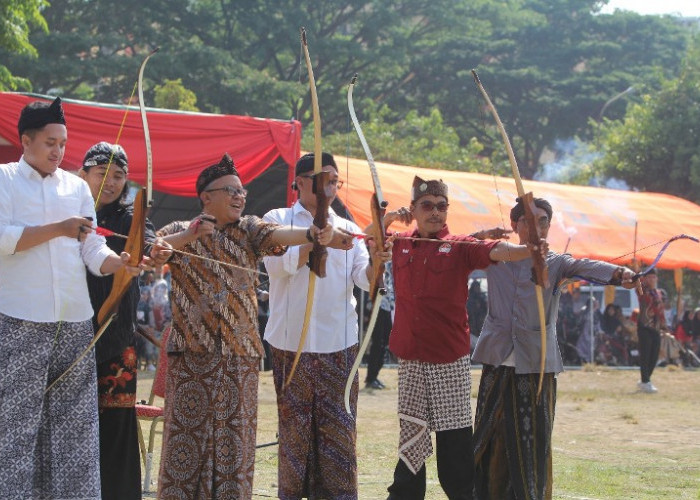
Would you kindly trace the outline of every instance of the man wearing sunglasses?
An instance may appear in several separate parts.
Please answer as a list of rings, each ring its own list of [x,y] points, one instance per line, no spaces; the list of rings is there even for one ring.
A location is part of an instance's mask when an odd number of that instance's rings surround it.
[[[390,499],[420,499],[425,497],[426,481],[425,460],[433,453],[430,432],[436,432],[438,478],[449,499],[471,499],[473,486],[472,420],[470,402],[471,385],[470,364],[470,337],[466,307],[468,295],[468,276],[473,270],[485,268],[499,261],[520,260],[531,256],[528,246],[496,241],[481,241],[467,235],[451,235],[446,222],[449,208],[447,185],[440,180],[424,180],[415,176],[410,207],[388,213],[385,218],[386,226],[397,220],[407,224],[415,220],[416,228],[391,236],[396,307],[394,324],[390,338],[390,350],[399,357],[399,398],[398,411],[400,423],[399,458],[394,474],[393,484],[388,488]],[[544,240],[540,252],[547,250]]]
[[[295,373],[289,384],[284,387],[299,344],[306,307],[310,272],[307,265],[312,244],[292,248],[282,257],[265,257],[264,262],[270,276],[270,314],[264,335],[271,347],[271,362],[277,396],[279,419],[279,437],[278,496],[282,499],[310,498],[357,499],[356,425],[354,416],[347,414],[344,404],[344,386],[358,352],[358,320],[353,287],[369,290],[371,267],[368,250],[364,244],[359,244],[346,253],[328,249],[325,278],[316,280],[308,332]],[[316,215],[317,205],[313,187],[314,153],[309,153],[298,160],[294,188],[299,192],[299,199],[292,207],[273,210],[264,216],[264,220],[292,226],[308,226]],[[340,184],[336,162],[330,153],[322,153],[322,168],[330,176],[331,194],[333,199]],[[341,217],[329,207],[327,224],[355,233],[361,232],[356,224]],[[356,381],[351,394],[351,406],[356,415],[358,385]],[[373,252],[376,248],[371,241],[372,258],[389,259],[389,252]]]

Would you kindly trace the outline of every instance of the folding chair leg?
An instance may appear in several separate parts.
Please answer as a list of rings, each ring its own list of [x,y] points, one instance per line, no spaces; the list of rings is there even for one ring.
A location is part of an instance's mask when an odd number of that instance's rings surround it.
[[[150,492],[151,480],[151,471],[152,465],[153,453],[150,452],[146,454],[145,461],[145,471],[143,487],[143,492]]]

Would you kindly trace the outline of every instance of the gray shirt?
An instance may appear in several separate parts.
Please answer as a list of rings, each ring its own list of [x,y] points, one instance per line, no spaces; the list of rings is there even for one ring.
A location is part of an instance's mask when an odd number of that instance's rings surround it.
[[[488,313],[472,358],[474,362],[496,366],[501,366],[510,354],[514,354],[516,374],[538,373],[540,364],[540,325],[535,288],[531,278],[532,262],[529,258],[518,262],[503,262],[489,266],[486,270],[488,286]],[[558,254],[550,251],[546,258],[549,274],[550,286],[543,290],[547,333],[547,343],[545,371],[558,373],[564,370],[557,342],[556,325],[561,291],[558,285],[564,279],[579,276],[602,282],[608,282],[618,267],[605,262],[586,259],[575,259],[569,254]]]

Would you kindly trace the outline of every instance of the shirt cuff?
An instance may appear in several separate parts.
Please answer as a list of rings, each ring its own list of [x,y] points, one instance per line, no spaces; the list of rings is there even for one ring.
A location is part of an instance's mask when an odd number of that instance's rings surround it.
[[[86,264],[91,273],[97,276],[105,276],[110,274],[103,274],[100,270],[103,264],[107,257],[111,255],[115,255],[115,253],[105,245],[95,252],[95,253]]]
[[[22,226],[5,226],[5,227],[0,236],[0,254],[5,255],[11,255],[15,253],[18,242],[22,235],[25,228]]]

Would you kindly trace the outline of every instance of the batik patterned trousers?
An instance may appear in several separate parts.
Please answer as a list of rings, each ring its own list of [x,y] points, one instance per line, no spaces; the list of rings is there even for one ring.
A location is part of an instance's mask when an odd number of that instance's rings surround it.
[[[168,354],[168,371],[166,381],[165,423],[159,481],[158,498],[195,500],[230,499],[244,500],[252,498],[257,421],[259,358],[186,351]]]
[[[0,498],[5,500],[49,499],[53,500],[82,499],[100,499],[99,447],[98,432],[97,381],[94,352],[86,356],[49,393],[44,390],[76,360],[93,338],[92,321],[76,322],[38,323],[21,320],[0,314],[0,400],[2,404],[0,411]]]
[[[289,386],[283,387],[292,365],[295,352],[271,348],[273,373],[277,395],[279,423],[279,433],[278,498],[285,500],[305,498],[315,499],[353,500],[357,497],[356,425],[358,376],[354,380],[350,397],[351,416],[346,412],[344,404],[344,391],[347,378],[358,353],[358,345],[333,353],[302,353],[298,366]]]

